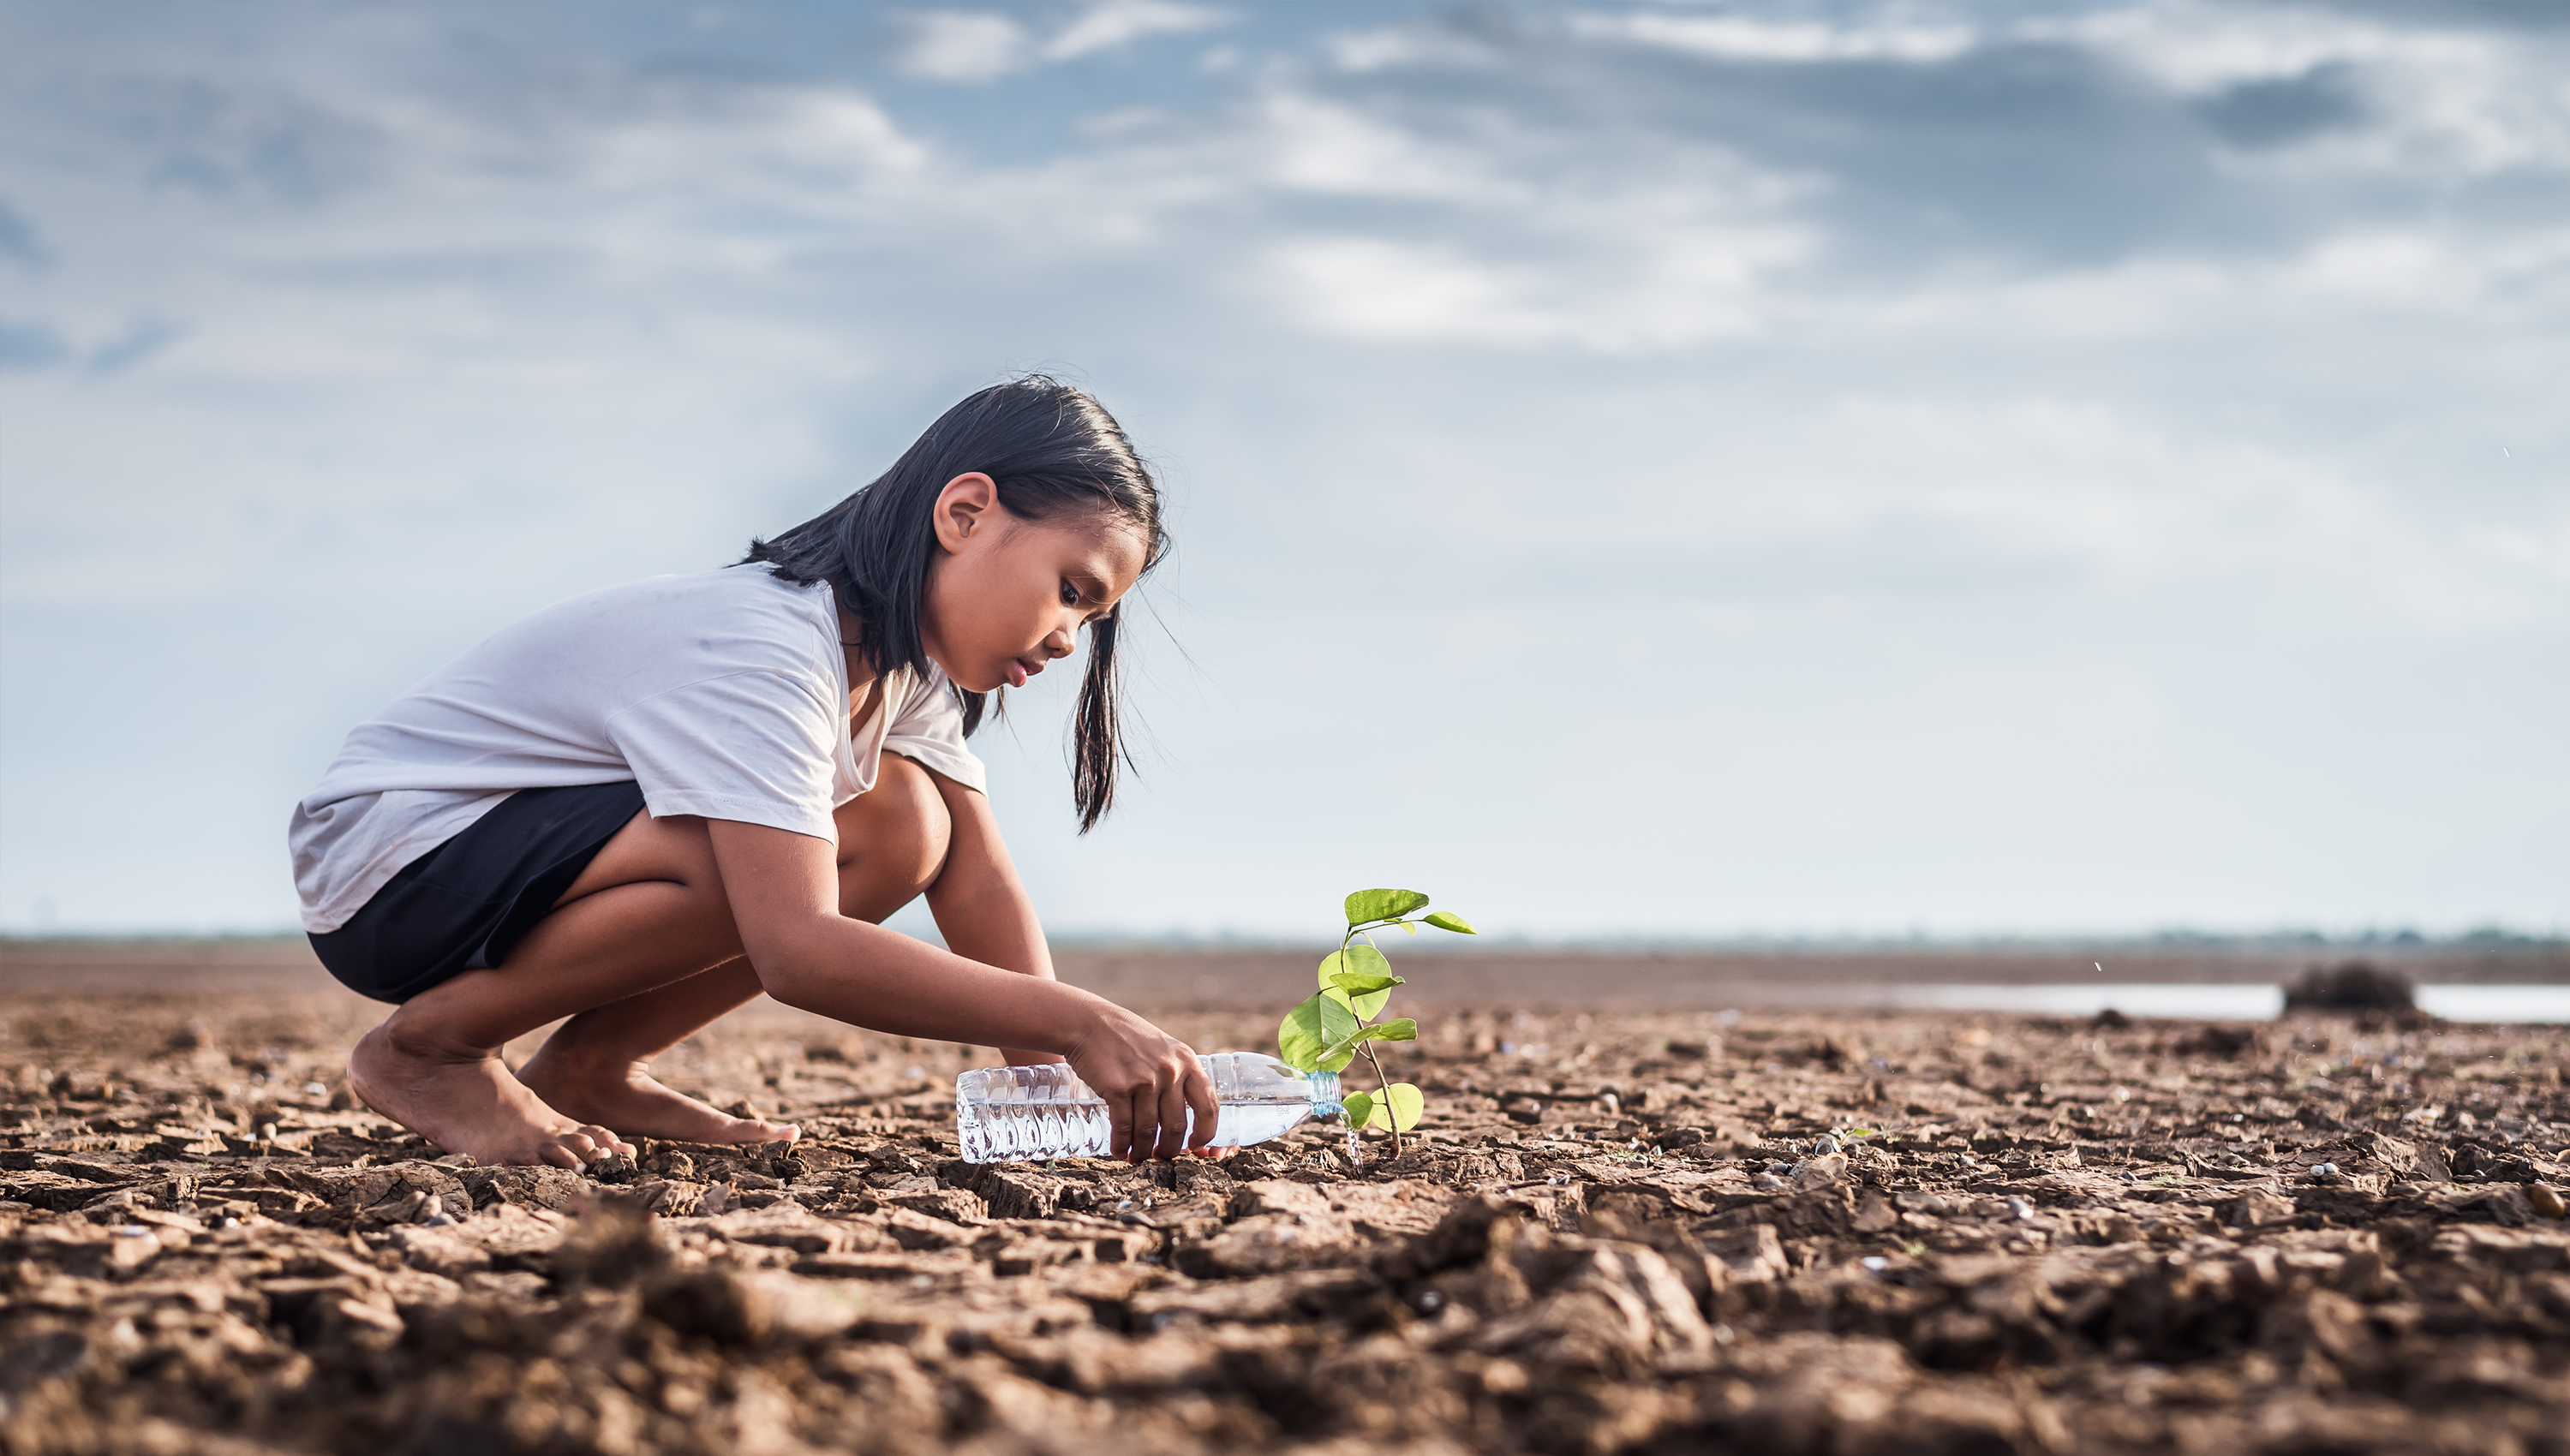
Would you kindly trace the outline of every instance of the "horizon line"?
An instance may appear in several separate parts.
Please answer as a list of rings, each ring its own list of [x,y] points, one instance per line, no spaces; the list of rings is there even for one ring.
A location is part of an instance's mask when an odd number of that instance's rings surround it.
[[[1410,940],[1404,951],[1448,953],[1482,948],[1540,951],[1583,950],[1620,953],[1832,948],[1936,950],[1986,948],[2348,948],[2352,949],[2570,948],[2570,929],[2526,930],[2490,924],[2459,931],[2429,932],[2406,926],[2330,931],[2303,925],[2252,930],[2161,929],[2077,931],[2025,930],[1873,932],[1839,931],[1572,934],[1499,933]],[[1221,949],[1299,951],[1331,943],[1328,939],[1245,931],[1074,929],[1047,933],[1053,946],[1077,949]],[[248,943],[303,939],[299,928],[223,930],[72,929],[38,931],[0,928],[0,945],[151,943]]]

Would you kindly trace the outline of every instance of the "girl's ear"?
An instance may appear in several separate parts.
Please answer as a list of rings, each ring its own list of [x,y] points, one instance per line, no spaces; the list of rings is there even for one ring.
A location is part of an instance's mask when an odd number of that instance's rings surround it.
[[[941,547],[950,554],[961,551],[975,537],[997,529],[997,521],[1005,513],[998,500],[996,484],[987,474],[976,472],[956,476],[944,486],[934,506],[934,525]]]

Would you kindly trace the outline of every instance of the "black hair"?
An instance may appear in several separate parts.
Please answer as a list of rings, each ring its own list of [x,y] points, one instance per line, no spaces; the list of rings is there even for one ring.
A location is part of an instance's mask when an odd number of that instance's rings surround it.
[[[1166,548],[1157,485],[1117,422],[1087,393],[1043,375],[1030,375],[976,392],[946,412],[879,478],[820,515],[769,540],[753,540],[743,562],[768,562],[778,578],[800,584],[826,582],[864,627],[858,649],[876,672],[928,670],[920,620],[931,562],[938,548],[933,507],[947,482],[976,471],[993,478],[1001,505],[1013,516],[1043,522],[1081,512],[1102,514],[1135,529],[1144,543],[1146,573]],[[1120,604],[1090,624],[1088,658],[1071,727],[1072,788],[1083,835],[1106,813],[1113,800],[1119,764],[1132,765],[1120,738],[1119,675],[1115,652]],[[959,687],[967,736],[982,724],[988,695]]]

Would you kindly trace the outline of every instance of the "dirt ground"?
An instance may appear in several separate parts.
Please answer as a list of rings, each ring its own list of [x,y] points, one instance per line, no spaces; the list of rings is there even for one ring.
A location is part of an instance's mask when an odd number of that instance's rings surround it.
[[[1314,1126],[1223,1163],[975,1168],[955,1159],[951,1079],[989,1050],[876,1036],[763,1005],[735,1015],[662,1064],[676,1086],[804,1122],[801,1144],[738,1151],[646,1144],[637,1164],[570,1172],[472,1167],[400,1134],[345,1094],[343,1052],[376,1010],[333,990],[0,990],[0,1450],[7,1452],[2417,1452],[2570,1453],[2570,1225],[2564,1225],[2570,1029],[2321,1017],[2258,1025],[1864,1014],[1430,1011],[1394,1068],[1429,1089],[1431,1115],[1406,1156]],[[1270,1046],[1272,1019],[1210,1009],[1167,1018],[1202,1048]]]

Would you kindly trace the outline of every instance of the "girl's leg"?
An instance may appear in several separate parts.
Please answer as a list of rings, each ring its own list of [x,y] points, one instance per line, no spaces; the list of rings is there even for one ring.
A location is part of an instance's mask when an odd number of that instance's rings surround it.
[[[649,1062],[705,1025],[761,994],[762,988],[746,957],[736,956],[690,977],[571,1017],[515,1075],[549,1105],[580,1121],[605,1125],[624,1135],[720,1144],[790,1140],[799,1136],[799,1126],[733,1116],[661,1085],[648,1074]]]
[[[704,826],[692,818],[654,819],[643,812],[626,825],[497,970],[466,971],[411,1000],[359,1043],[351,1060],[351,1084],[368,1105],[446,1148],[487,1164],[547,1162],[570,1168],[591,1161],[616,1145],[600,1118],[586,1122],[550,1104],[547,1095],[643,1119],[629,1131],[694,1138],[736,1121],[642,1079],[662,1101],[637,1109],[634,1066],[754,994]],[[841,811],[843,910],[873,909],[877,919],[934,880],[947,836],[943,806],[924,770],[888,756],[878,788]],[[545,1096],[501,1066],[498,1048],[549,1021],[604,1011],[554,1057],[551,1042],[527,1069]],[[751,1138],[783,1134],[751,1123]]]
[[[498,1055],[505,1043],[541,1025],[690,977],[739,953],[702,826],[639,813],[609,843],[560,904],[514,947],[502,969],[468,970],[411,999],[359,1042],[351,1057],[351,1086],[371,1107],[447,1149],[488,1164],[545,1163],[576,1168],[616,1148],[617,1140],[603,1125],[564,1115],[509,1073]]]
[[[662,1086],[648,1075],[648,1062],[718,1017],[761,994],[761,985],[745,958],[736,957],[691,977],[576,1016],[562,1026],[518,1072],[519,1079],[562,1113],[625,1133],[708,1144],[795,1138],[799,1128],[730,1116]],[[944,862],[950,829],[943,801],[927,772],[904,758],[885,757],[874,789],[836,812],[842,914],[878,923],[933,884]]]

